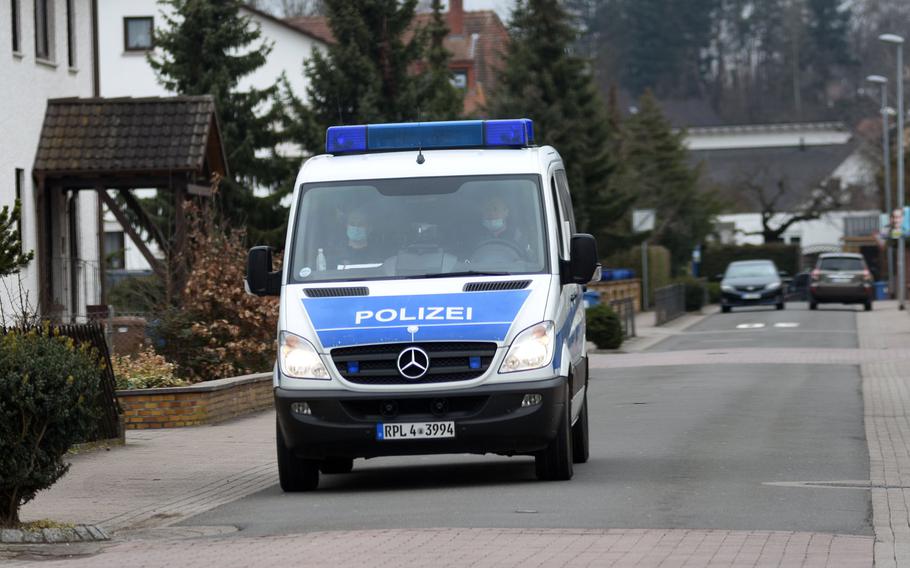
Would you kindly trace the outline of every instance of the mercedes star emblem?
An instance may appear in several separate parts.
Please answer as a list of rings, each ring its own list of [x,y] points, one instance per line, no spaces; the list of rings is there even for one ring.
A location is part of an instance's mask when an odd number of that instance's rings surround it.
[[[403,350],[399,355],[397,361],[397,366],[400,373],[403,377],[414,380],[419,379],[427,373],[430,363],[428,354],[423,350],[417,347],[410,347]]]

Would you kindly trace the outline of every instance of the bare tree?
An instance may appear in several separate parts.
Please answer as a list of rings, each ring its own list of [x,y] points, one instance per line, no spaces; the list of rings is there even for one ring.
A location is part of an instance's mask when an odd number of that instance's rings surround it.
[[[760,231],[747,232],[748,235],[762,235],[765,243],[782,242],[783,236],[790,227],[799,222],[819,219],[826,213],[844,208],[851,201],[852,187],[843,187],[840,178],[830,178],[809,191],[808,196],[786,212],[782,203],[798,189],[793,187],[786,177],[778,177],[773,184],[773,188],[756,181],[757,176],[741,181],[740,188],[751,194],[756,200],[760,208],[762,227]]]

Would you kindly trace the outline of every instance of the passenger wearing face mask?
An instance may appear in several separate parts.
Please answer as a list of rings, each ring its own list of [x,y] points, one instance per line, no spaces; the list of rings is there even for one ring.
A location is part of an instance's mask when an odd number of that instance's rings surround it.
[[[479,234],[480,243],[492,241],[506,241],[512,245],[525,257],[529,250],[529,242],[519,228],[509,219],[509,209],[505,201],[499,197],[494,196],[486,199],[483,204],[481,222],[482,228]]]
[[[370,240],[371,227],[368,214],[362,209],[355,209],[348,214],[346,228],[346,241],[336,255],[338,265],[359,265],[379,262],[377,254]]]

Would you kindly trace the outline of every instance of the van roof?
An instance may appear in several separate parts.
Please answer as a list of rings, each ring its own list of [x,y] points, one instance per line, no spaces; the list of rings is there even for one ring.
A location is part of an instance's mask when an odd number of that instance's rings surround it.
[[[482,149],[426,150],[422,152],[425,159],[421,165],[417,163],[418,151],[414,150],[362,154],[336,155],[324,154],[308,159],[304,164],[297,179],[297,183],[356,180],[473,175],[538,174],[542,166],[554,161],[561,161],[559,154],[550,146],[513,149]]]

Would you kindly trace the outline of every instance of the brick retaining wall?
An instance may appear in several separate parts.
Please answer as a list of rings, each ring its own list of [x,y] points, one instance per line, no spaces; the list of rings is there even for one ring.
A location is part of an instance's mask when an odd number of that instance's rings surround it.
[[[272,373],[260,373],[205,382],[183,387],[127,390],[120,390],[115,393],[123,410],[124,421],[127,429],[167,428],[217,423],[234,417],[273,407]]]

